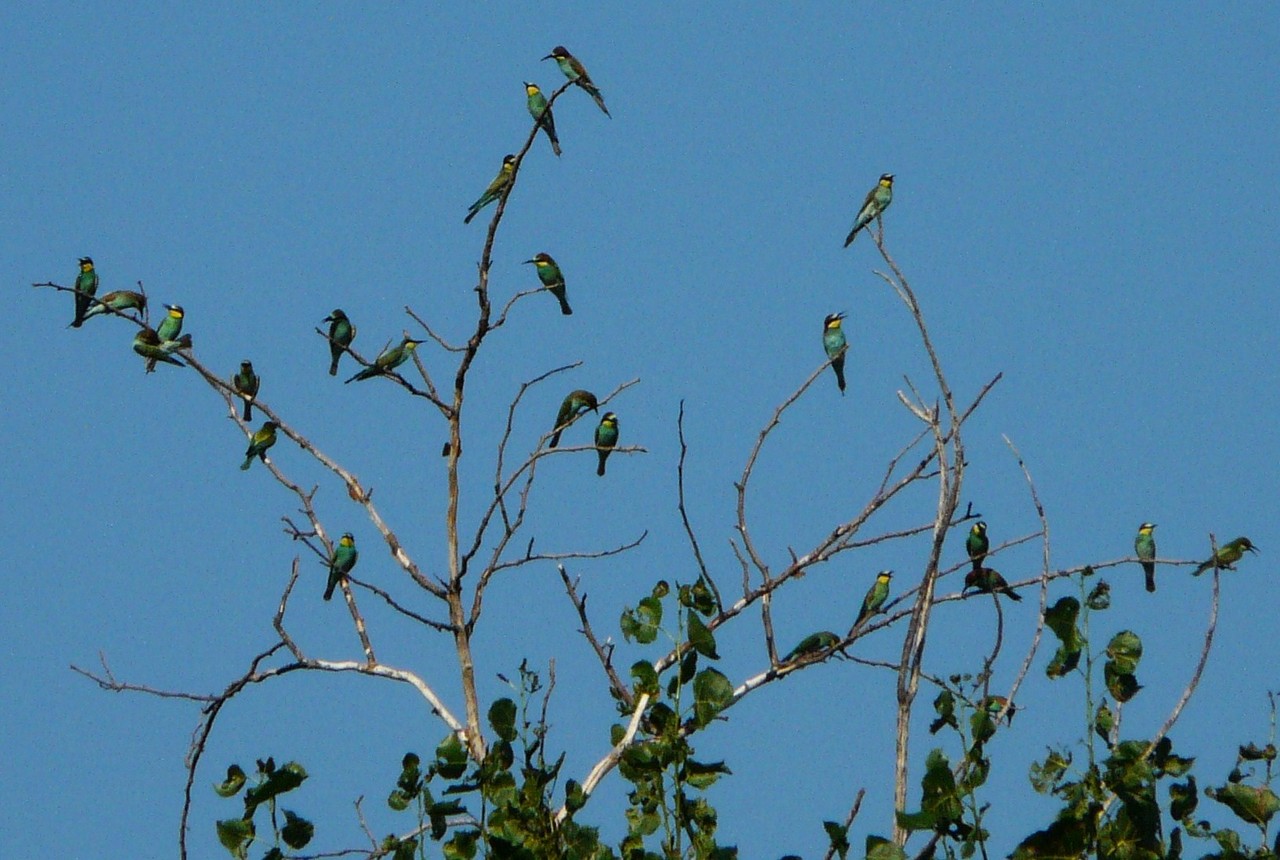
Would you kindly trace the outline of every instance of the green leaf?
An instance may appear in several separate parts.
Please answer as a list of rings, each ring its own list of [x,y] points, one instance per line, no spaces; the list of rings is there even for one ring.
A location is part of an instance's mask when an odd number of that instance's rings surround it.
[[[397,841],[395,845],[393,860],[415,860],[417,852],[418,843],[416,839],[411,838],[401,841]]]
[[[262,860],[284,860],[284,855],[282,851],[279,847],[272,847],[263,856]]]
[[[1267,744],[1265,748],[1261,748],[1250,742],[1248,745],[1239,746],[1239,756],[1242,760],[1249,761],[1263,760],[1272,761],[1276,759],[1277,755],[1277,747],[1273,744]]]
[[[1243,821],[1265,827],[1275,812],[1280,809],[1280,798],[1268,787],[1255,787],[1237,783],[1225,785],[1217,789],[1206,789],[1205,794],[1225,805]]]
[[[437,747],[435,751],[436,760],[435,769],[444,779],[457,779],[465,772],[467,760],[467,753],[456,733],[449,733]]]
[[[1079,634],[1076,628],[1076,623],[1080,609],[1080,603],[1076,598],[1067,596],[1060,599],[1045,611],[1045,623],[1058,638],[1062,642],[1073,647],[1080,647]]]
[[[406,792],[415,793],[419,790],[421,783],[420,760],[419,756],[409,751],[402,759],[402,771],[397,781],[397,785]]]
[[[641,599],[638,607],[633,610],[629,608],[623,611],[620,623],[621,631],[627,640],[649,645],[655,640],[660,629],[662,614],[662,607],[660,601],[652,596]]]
[[[637,695],[645,693],[656,696],[659,690],[657,673],[652,664],[644,659],[633,664],[630,670],[630,675],[634,682],[633,686]]]
[[[509,698],[500,698],[493,702],[488,712],[488,720],[496,735],[503,740],[510,742],[515,740],[517,736],[515,725],[517,710],[515,702]]]
[[[823,826],[828,838],[831,850],[835,851],[842,860],[846,859],[851,846],[848,839],[848,827],[832,821],[824,821]]]
[[[1062,860],[1084,856],[1089,845],[1088,832],[1085,822],[1073,817],[1058,819],[1047,828],[1033,833],[1017,846],[1011,855],[1012,860]]]
[[[865,843],[867,860],[905,860],[906,855],[903,849],[887,838],[869,834]]]
[[[567,779],[565,787],[565,806],[568,812],[571,814],[582,808],[588,799],[582,787],[578,782],[572,779]]]
[[[1106,654],[1115,665],[1117,671],[1124,674],[1135,674],[1143,652],[1141,638],[1132,631],[1126,630],[1118,633],[1108,643]]]
[[[1062,752],[1050,749],[1043,761],[1031,764],[1029,776],[1033,787],[1038,793],[1046,794],[1054,789],[1071,764],[1072,758],[1069,752]]]
[[[1093,723],[1095,733],[1110,747],[1112,742],[1111,738],[1114,727],[1114,714],[1110,709],[1105,698],[1099,705],[1095,712]]]
[[[1142,688],[1133,674],[1119,672],[1114,662],[1109,661],[1104,667],[1104,676],[1108,692],[1120,703],[1129,701]]]
[[[387,799],[388,806],[393,810],[398,812],[406,810],[413,799],[413,796],[398,788],[391,791]]]
[[[255,830],[252,821],[241,818],[221,820],[216,822],[217,833],[220,844],[230,852],[234,858],[246,858],[247,849],[255,834]]]
[[[957,793],[955,781],[947,758],[940,749],[934,748],[927,756],[925,773],[922,779],[922,810],[931,813],[940,825],[947,825],[961,820],[963,813],[961,800]]]
[[[1198,792],[1194,775],[1188,777],[1186,783],[1174,783],[1169,786],[1170,806],[1170,814],[1173,819],[1179,821],[1188,819],[1194,814],[1198,804]]]
[[[699,727],[705,727],[732,700],[733,692],[732,684],[726,676],[714,669],[708,668],[698,673],[693,682],[694,704],[694,723]]]
[[[955,697],[951,691],[944,689],[934,700],[933,705],[938,716],[931,724],[929,728],[930,734],[935,734],[945,726],[949,726],[958,729],[958,725],[955,715]]]
[[[911,812],[897,811],[895,817],[898,826],[908,831],[932,831],[937,827],[938,821],[934,814],[924,811]]]
[[[281,830],[281,838],[289,847],[298,850],[302,849],[310,842],[314,835],[314,824],[288,810],[283,810],[286,821],[285,825]]]
[[[473,830],[459,831],[447,842],[442,846],[443,856],[449,860],[472,860],[476,854],[478,833]]]
[[[688,759],[681,770],[683,781],[700,790],[705,790],[715,783],[721,774],[732,774],[731,770],[722,762],[703,763]]]
[[[270,771],[270,775],[261,783],[248,789],[245,794],[244,800],[246,812],[244,817],[251,818],[257,806],[300,786],[307,777],[305,769],[297,762],[289,762],[281,767]]]
[[[232,764],[227,768],[226,779],[220,784],[215,784],[214,789],[219,796],[226,798],[231,797],[237,794],[246,781],[246,773],[236,764]]]
[[[1102,611],[1110,607],[1111,600],[1110,596],[1111,588],[1108,582],[1104,580],[1099,580],[1086,599],[1087,606],[1092,610]]]
[[[691,613],[687,615],[688,623],[688,637],[690,645],[699,653],[711,659],[720,659],[716,651],[716,645],[713,633],[703,623],[696,614]]]

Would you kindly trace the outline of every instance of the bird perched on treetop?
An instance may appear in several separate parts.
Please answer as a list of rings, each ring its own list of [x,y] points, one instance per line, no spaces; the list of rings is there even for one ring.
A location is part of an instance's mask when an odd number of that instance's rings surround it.
[[[966,549],[975,571],[980,569],[989,549],[989,540],[987,536],[987,524],[983,521],[979,521],[971,529],[966,539]]]
[[[161,346],[166,352],[171,352],[180,347],[190,347],[191,341],[189,335],[184,339],[180,339],[184,318],[184,309],[180,306],[166,304],[167,313],[155,330]],[[155,369],[156,358],[152,357],[147,360],[146,372],[150,373]]]
[[[470,207],[468,213],[464,219],[464,223],[469,223],[481,209],[499,198],[511,184],[513,180],[516,159],[514,155],[509,154],[504,157],[502,167],[497,175],[484,192]]]
[[[239,469],[248,471],[254,458],[257,457],[265,462],[265,452],[275,444],[277,439],[276,430],[278,425],[272,421],[265,421],[261,428],[253,433],[245,455],[245,459]]]
[[[323,320],[331,323],[328,333],[330,343],[331,361],[329,375],[336,376],[339,360],[356,335],[356,330],[342,309],[336,309]]]
[[[845,241],[844,246],[848,247],[856,237],[857,233],[882,214],[892,201],[892,190],[894,175],[885,173],[881,176],[879,182],[867,195],[862,206],[857,215],[852,229]]]
[[[526,81],[524,84],[527,96],[527,107],[530,114],[535,120],[548,138],[554,153],[557,157],[561,155],[561,149],[555,129],[554,119],[546,98],[536,84]]]
[[[1022,597],[1013,590],[999,572],[991,568],[981,567],[976,567],[966,574],[962,595],[971,588],[981,593],[991,593],[1004,594],[1014,601],[1021,601]]]
[[[422,341],[406,337],[398,344],[383,350],[376,358],[373,364],[364,368],[350,378],[346,382],[370,379],[376,376],[388,374],[407,360]]]
[[[822,341],[826,354],[831,361],[840,393],[844,394],[846,387],[844,372],[846,345],[846,337],[842,328],[842,321],[847,316],[843,313],[833,313],[825,316]]]
[[[234,375],[232,382],[234,390],[244,398],[243,419],[246,423],[252,420],[252,404],[260,386],[260,378],[255,372],[250,360],[241,361],[239,372]]]
[[[828,650],[840,641],[840,637],[832,631],[819,631],[805,637],[783,658],[783,662],[789,662],[801,656]]]
[[[99,285],[99,277],[94,268],[94,261],[89,257],[81,257],[79,261],[80,271],[76,279],[74,288],[76,293],[74,318],[71,327],[80,327],[86,317],[94,296]]]
[[[1156,524],[1144,521],[1140,526],[1135,539],[1135,552],[1141,563],[1145,577],[1145,587],[1148,592],[1156,592],[1155,569],[1156,546],[1153,534]]]
[[[893,574],[892,570],[883,570],[877,574],[875,581],[865,596],[854,626],[858,626],[866,619],[878,612],[888,597],[890,581]]]
[[[355,565],[358,556],[353,535],[350,532],[343,534],[335,548],[329,564],[329,574],[326,589],[323,596],[324,601],[330,600],[339,581],[346,578]]]
[[[156,361],[161,361],[181,367],[185,365],[180,361],[172,357],[162,345],[160,339],[154,330],[144,326],[138,331],[133,340],[133,350],[138,354],[146,359],[146,372],[153,372]]]
[[[598,463],[597,476],[604,476],[606,469],[606,461],[612,450],[617,444],[619,432],[618,427],[618,419],[615,413],[606,411],[595,431],[594,440],[598,453]]]
[[[1257,553],[1257,549],[1247,537],[1241,536],[1219,547],[1214,556],[1197,567],[1193,574],[1198,576],[1210,568],[1231,569],[1242,558],[1245,551]]]
[[[598,411],[598,401],[594,394],[585,390],[574,390],[564,398],[556,417],[554,431],[549,443],[550,448],[557,447],[562,431],[575,419],[587,411]]]
[[[525,264],[534,264],[539,278],[543,285],[556,297],[560,304],[560,310],[563,315],[569,315],[573,313],[567,301],[566,286],[562,273],[555,260],[546,252],[537,254],[534,258],[524,261]]]
[[[105,314],[108,310],[120,312],[129,309],[144,310],[146,306],[146,296],[137,292],[124,290],[111,292],[92,302],[92,306],[87,310],[83,316],[82,322],[94,316]]]
[[[567,78],[587,92],[593,99],[597,105],[607,116],[611,117],[598,88],[593,83],[581,62],[571,54],[562,46],[557,46],[541,60],[554,59],[562,72]]]

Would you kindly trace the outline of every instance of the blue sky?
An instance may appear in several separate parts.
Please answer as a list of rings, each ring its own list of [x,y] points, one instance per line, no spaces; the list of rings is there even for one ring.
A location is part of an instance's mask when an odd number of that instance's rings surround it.
[[[1055,567],[1127,556],[1138,522],[1157,521],[1161,557],[1201,557],[1210,538],[1249,534],[1264,552],[1227,581],[1210,673],[1172,738],[1198,759],[1201,785],[1221,782],[1241,741],[1263,738],[1274,671],[1257,646],[1274,641],[1277,382],[1275,53],[1280,23],[1271,4],[1117,10],[1105,4],[992,4],[981,10],[798,3],[783,17],[761,7],[470,4],[459,9],[327,4],[172,7],[50,3],[3,10],[0,266],[17,318],[6,374],[11,595],[0,606],[7,664],[0,750],[26,801],[0,809],[0,854],[31,857],[55,840],[65,856],[172,856],[192,707],[101,692],[66,668],[105,655],[120,678],[171,688],[217,691],[271,641],[270,618],[297,548],[279,530],[298,505],[259,469],[236,470],[245,442],[218,400],[186,370],[143,375],[125,324],[103,319],[70,331],[70,299],[28,284],[73,280],[77,256],[94,256],[106,291],[144,282],[152,300],[182,303],[202,361],[229,374],[248,356],[263,377],[262,398],[375,489],[382,511],[428,571],[444,570],[442,420],[380,380],[345,387],[326,376],[327,348],[312,330],[334,306],[348,310],[366,356],[409,325],[408,304],[454,341],[469,332],[485,216],[464,227],[461,216],[530,127],[521,81],[559,86],[559,71],[537,59],[562,43],[586,62],[614,117],[572,90],[555,107],[564,157],[535,141],[507,210],[491,269],[495,297],[537,286],[524,260],[545,249],[562,264],[575,314],[562,318],[548,295],[523,300],[477,360],[465,422],[464,519],[473,523],[492,475],[492,447],[518,384],[563,363],[584,365],[529,394],[516,434],[531,447],[569,387],[602,392],[639,377],[615,403],[624,443],[645,446],[596,479],[590,451],[545,462],[527,528],[543,549],[594,549],[650,534],[635,553],[577,566],[602,633],[660,577],[690,581],[695,571],[675,509],[676,412],[685,400],[691,516],[723,589],[734,590],[732,485],[771,410],[820,364],[823,315],[849,312],[848,396],[825,378],[784,418],[756,469],[751,515],[757,542],[776,565],[861,507],[886,462],[917,429],[893,392],[929,372],[906,311],[871,270],[882,266],[868,240],[840,248],[861,198],[883,171],[897,174],[886,239],[919,296],[954,390],[966,400],[999,371],[1005,376],[967,428],[966,492],[998,543],[1038,526],[1004,433],[1021,447],[1049,512]],[[751,856],[821,853],[821,819],[841,817],[859,786],[870,792],[853,837],[890,830],[891,675],[838,663],[756,692],[696,743],[703,759],[727,759],[735,774],[712,791],[724,838]],[[443,730],[408,691],[352,677],[283,680],[240,698],[223,718],[196,781],[192,856],[218,856],[212,821],[235,811],[206,788],[231,761],[300,759],[313,775],[293,806],[324,822],[318,847],[358,843],[352,800],[363,794],[377,834],[405,827],[379,807],[405,750],[429,751]],[[610,701],[551,565],[528,567],[494,585],[476,641],[483,695],[503,694],[495,674],[557,660],[552,742],[570,749],[565,772],[579,778],[606,749]],[[1099,640],[1131,627],[1147,642],[1142,694],[1125,710],[1126,736],[1154,732],[1189,677],[1203,632],[1210,582],[1168,569],[1153,596],[1130,565],[1111,572],[1115,607],[1097,620]],[[1049,744],[1082,736],[1078,680],[1044,682],[1038,656],[1016,725],[995,742],[996,851],[1047,820],[1051,807],[1027,796],[1025,766]],[[876,569],[918,579],[927,544],[916,540],[843,555],[774,601],[780,642],[848,624]],[[939,610],[928,665],[939,674],[974,670],[991,637],[991,607],[972,601]],[[292,624],[308,652],[340,659],[359,653],[340,606],[319,602],[323,571],[306,557]],[[380,656],[428,675],[460,712],[450,644],[378,615]],[[361,576],[409,591],[359,511],[327,483],[316,501],[330,531],[357,533]],[[747,614],[721,634],[722,671],[738,682],[765,665],[758,615]],[[1008,682],[1032,636],[1034,607],[1013,607],[995,686]],[[933,488],[914,493],[871,525],[886,530],[930,518]],[[294,445],[277,445],[274,460],[303,485],[326,480]],[[1010,580],[1036,573],[1040,548],[1028,543],[999,558]],[[588,812],[616,841],[616,775]],[[865,657],[897,655],[901,627],[859,642]],[[451,374],[451,358],[424,345],[422,358],[437,378]],[[655,653],[623,648],[622,665]]]

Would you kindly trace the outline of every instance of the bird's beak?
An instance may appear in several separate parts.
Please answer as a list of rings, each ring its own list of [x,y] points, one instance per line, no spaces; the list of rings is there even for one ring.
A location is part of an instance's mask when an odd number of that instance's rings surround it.
[[[1247,550],[1256,554],[1259,552],[1259,551],[1256,545],[1251,545]]]
[[[536,259],[530,259],[522,262],[522,264],[531,264],[536,263]]]
[[[544,61],[547,59],[554,59],[554,55],[553,54],[549,54],[545,56],[539,61]]]

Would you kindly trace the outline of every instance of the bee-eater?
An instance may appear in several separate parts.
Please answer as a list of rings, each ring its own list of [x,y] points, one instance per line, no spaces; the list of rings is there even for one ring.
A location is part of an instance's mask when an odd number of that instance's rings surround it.
[[[979,521],[971,529],[966,539],[966,549],[973,566],[975,572],[981,568],[989,548],[989,540],[987,536],[987,524],[983,521]]]
[[[1245,551],[1257,553],[1258,551],[1254,544],[1246,537],[1241,536],[1219,547],[1214,556],[1197,567],[1193,574],[1198,576],[1210,568],[1234,569],[1234,565],[1242,558]]]
[[[464,223],[469,223],[481,209],[499,198],[512,183],[515,169],[515,155],[509,154],[504,157],[502,168],[483,194],[470,207],[468,213],[464,219]]]
[[[525,264],[534,264],[539,278],[543,284],[559,301],[562,315],[569,315],[573,313],[567,301],[566,286],[560,269],[555,261],[549,254],[539,253],[534,258],[524,261]]]
[[[789,662],[803,655],[811,654],[830,649],[840,641],[840,637],[832,631],[819,631],[805,637],[783,658],[783,662]]]
[[[245,459],[239,469],[248,471],[254,458],[257,457],[265,462],[265,452],[276,443],[277,436],[276,431],[278,425],[271,421],[265,421],[261,428],[253,433],[245,455]]]
[[[981,567],[976,567],[966,574],[962,595],[971,588],[981,593],[992,593],[1003,594],[1015,601],[1021,601],[1022,597],[1008,585],[1003,576],[997,571],[991,568]]]
[[[845,241],[844,246],[848,247],[856,237],[857,233],[882,214],[892,201],[892,190],[894,175],[885,173],[881,176],[879,182],[867,195],[861,208],[858,213],[851,231]]]
[[[250,360],[241,361],[239,372],[234,375],[232,381],[234,390],[244,398],[243,419],[246,423],[252,420],[252,404],[260,386],[260,378],[255,372]]]
[[[356,335],[356,329],[350,322],[346,314],[340,309],[335,309],[324,321],[331,323],[328,334],[330,343],[331,361],[329,375],[336,376],[339,360]]]
[[[1140,526],[1135,539],[1135,552],[1141,563],[1145,576],[1145,587],[1148,592],[1156,592],[1155,571],[1156,544],[1154,540],[1153,531],[1156,527],[1155,523],[1144,522]]]
[[[79,261],[80,271],[75,282],[75,315],[71,327],[80,327],[85,319],[99,284],[99,277],[94,268],[94,261],[88,257],[81,257]]]
[[[549,448],[555,448],[558,444],[562,431],[574,420],[587,411],[598,411],[598,401],[594,394],[585,390],[574,390],[564,398],[556,417],[554,432],[549,443]]]
[[[866,619],[878,612],[885,602],[889,592],[890,581],[893,574],[892,570],[885,570],[878,573],[875,581],[865,596],[854,626],[858,626]]]
[[[593,83],[581,62],[567,51],[563,46],[557,46],[541,60],[554,59],[562,72],[567,78],[587,92],[593,99],[597,105],[606,115],[611,117],[599,90]]]
[[[598,461],[597,476],[604,476],[606,469],[606,461],[612,449],[616,446],[618,439],[618,419],[615,413],[606,411],[595,431],[594,440],[598,453]]]
[[[847,316],[843,313],[833,313],[825,317],[822,337],[824,350],[831,361],[840,393],[844,394],[846,387],[844,372],[846,347],[847,341],[842,328],[842,321]]]
[[[129,309],[144,310],[146,306],[146,296],[139,292],[127,291],[113,291],[92,302],[92,306],[83,315],[82,322],[94,316],[104,314],[110,310],[120,312]]]
[[[346,578],[355,565],[358,555],[353,536],[350,532],[343,534],[334,550],[329,566],[329,577],[323,599],[327,601],[331,599],[336,586],[340,580]]]
[[[346,382],[370,379],[376,376],[389,374],[396,368],[408,360],[415,349],[422,341],[404,337],[400,343],[383,350],[376,358],[373,364],[366,367],[350,378]]]
[[[184,309],[180,306],[166,304],[167,314],[157,327],[155,331],[161,345],[167,352],[171,352],[180,346],[190,347],[190,340],[179,341],[184,319]],[[146,371],[153,372],[155,365],[155,358],[148,360]]]
[[[156,361],[161,361],[181,367],[185,365],[180,361],[172,357],[164,347],[155,331],[147,327],[142,327],[133,339],[133,350],[138,354],[146,359],[146,372],[153,372]]]
[[[1007,698],[1002,696],[992,695],[982,699],[979,705],[990,717],[994,719],[1004,710],[1007,724],[1011,726],[1013,717],[1019,708],[1014,704],[1010,704]]]
[[[561,156],[561,149],[555,129],[554,119],[546,98],[536,84],[524,81],[527,97],[527,103],[528,111],[546,135],[556,156]]]

